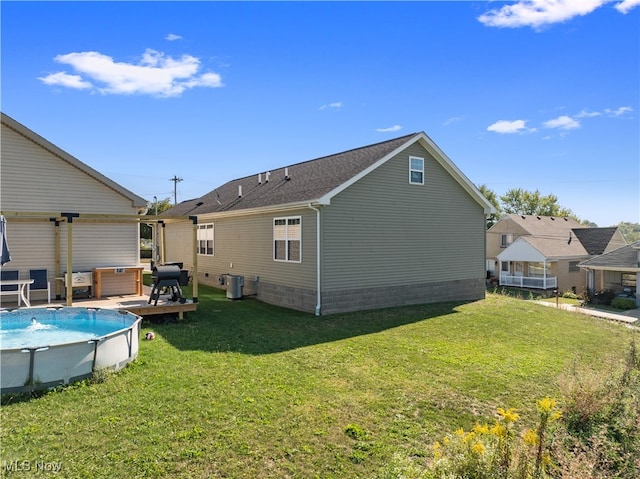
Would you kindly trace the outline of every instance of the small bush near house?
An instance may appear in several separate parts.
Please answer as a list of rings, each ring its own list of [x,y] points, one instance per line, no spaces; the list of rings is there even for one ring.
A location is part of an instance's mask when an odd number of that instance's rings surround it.
[[[617,309],[626,310],[636,309],[636,303],[634,299],[630,298],[615,297],[611,302],[611,306]]]
[[[589,294],[589,299],[592,304],[610,305],[616,294],[609,290],[602,290],[600,291],[596,291]]]
[[[574,293],[571,291],[567,291],[562,294],[563,299],[564,298],[571,299],[578,299],[578,295]]]

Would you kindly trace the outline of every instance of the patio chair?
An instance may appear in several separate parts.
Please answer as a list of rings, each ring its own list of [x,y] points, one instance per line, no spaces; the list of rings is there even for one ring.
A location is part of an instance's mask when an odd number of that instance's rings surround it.
[[[0,280],[5,281],[9,281],[18,280],[18,270],[10,270],[0,269]],[[18,291],[18,285],[1,285],[1,291]]]
[[[29,300],[31,291],[42,291],[47,290],[47,295],[48,303],[51,304],[51,291],[50,282],[48,279],[48,273],[46,269],[31,269],[30,272],[30,279],[34,279],[33,283],[29,285]]]

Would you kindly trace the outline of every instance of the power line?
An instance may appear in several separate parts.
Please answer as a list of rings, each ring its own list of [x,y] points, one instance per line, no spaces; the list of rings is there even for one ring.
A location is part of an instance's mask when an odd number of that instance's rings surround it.
[[[174,177],[168,180],[174,182],[174,205],[177,204],[177,183],[183,181],[183,179],[178,177],[176,176],[178,175],[174,175]]]

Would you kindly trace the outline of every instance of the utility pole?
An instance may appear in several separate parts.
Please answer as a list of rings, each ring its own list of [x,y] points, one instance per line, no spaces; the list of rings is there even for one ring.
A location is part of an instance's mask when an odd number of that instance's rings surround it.
[[[174,182],[174,205],[177,204],[177,183],[183,181],[183,179],[178,177],[175,174],[174,177],[168,180]]]

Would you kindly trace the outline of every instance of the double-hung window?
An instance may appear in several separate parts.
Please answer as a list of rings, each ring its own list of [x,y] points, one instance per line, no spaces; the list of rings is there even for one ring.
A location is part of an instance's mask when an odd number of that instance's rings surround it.
[[[500,247],[505,248],[510,245],[513,241],[513,234],[501,234],[500,237]]]
[[[409,184],[424,185],[424,158],[409,156]]]
[[[297,262],[301,262],[301,216],[289,217],[275,218],[273,225],[274,257],[274,261]]]
[[[214,256],[214,224],[210,224],[202,224],[198,225],[197,235],[198,247],[198,254],[205,255]]]

